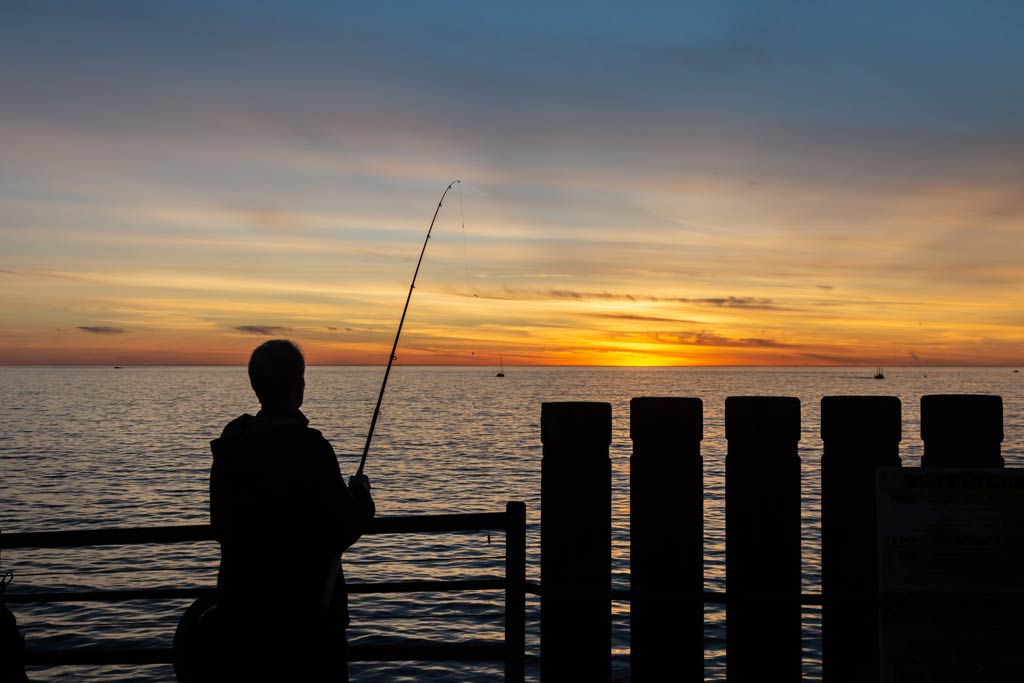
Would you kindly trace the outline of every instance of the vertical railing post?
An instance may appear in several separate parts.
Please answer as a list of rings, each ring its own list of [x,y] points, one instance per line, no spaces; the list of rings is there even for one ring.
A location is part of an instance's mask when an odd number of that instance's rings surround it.
[[[657,681],[703,682],[704,678],[703,621],[703,488],[700,446],[703,434],[702,401],[698,398],[668,398],[641,397],[630,400],[630,435],[633,442],[630,477],[630,586],[633,597],[630,610],[631,681]]]
[[[504,679],[506,683],[522,683],[525,678],[525,597],[526,535],[526,511],[524,502],[509,501],[506,505],[506,555],[505,578],[505,640],[506,654]]]
[[[728,397],[725,406],[725,425],[728,448],[726,460],[726,580],[728,597],[726,626],[727,676],[730,683],[773,681],[800,681],[802,674],[801,645],[801,558],[800,461],[797,448],[800,435],[800,399],[789,397]]]
[[[823,682],[828,683],[870,683],[879,679],[880,671],[878,640],[877,610],[874,600],[877,593],[876,476],[879,467],[900,467],[899,446],[902,434],[901,401],[897,397],[877,396],[829,396],[821,400],[821,435],[823,442],[821,477],[822,591],[825,599],[822,609],[822,650]]]
[[[924,442],[924,452],[921,463],[922,467],[1003,467],[1004,461],[1001,455],[1001,443],[1003,439],[1002,397],[995,395],[946,394],[921,396],[921,435]]]
[[[565,681],[608,681],[611,673],[611,468],[609,454],[611,438],[611,407],[609,403],[586,402],[560,402],[542,404],[541,435],[543,445],[541,499],[541,679],[550,683]]]

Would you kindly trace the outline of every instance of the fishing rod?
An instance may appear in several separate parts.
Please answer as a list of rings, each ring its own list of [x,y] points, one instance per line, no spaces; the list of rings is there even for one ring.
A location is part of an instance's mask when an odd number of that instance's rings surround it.
[[[380,412],[382,401],[393,362],[396,358],[395,354],[417,277],[434,224],[447,193],[454,185],[460,183],[460,180],[454,180],[446,188],[437,206],[426,235],[412,279],[407,297],[399,323],[372,418],[356,476],[362,476],[375,428]]]

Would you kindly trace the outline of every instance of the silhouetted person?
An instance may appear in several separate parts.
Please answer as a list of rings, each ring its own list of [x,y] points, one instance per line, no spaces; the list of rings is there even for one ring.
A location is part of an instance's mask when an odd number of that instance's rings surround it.
[[[3,589],[6,585],[6,581],[0,587],[0,680],[4,683],[28,683],[28,679],[25,673],[24,662],[24,638],[18,628],[15,616],[8,609],[2,598]]]
[[[246,413],[228,424],[219,438],[211,442],[213,457],[210,486],[212,527],[223,552],[218,577],[218,630],[225,635],[218,646],[218,680],[273,681],[348,681],[345,630],[348,624],[347,594],[339,554],[356,541],[375,512],[366,476],[351,477],[346,488],[332,446],[299,410],[304,398],[304,358],[298,347],[288,340],[271,340],[254,349],[248,365],[249,378],[262,407],[255,417]]]

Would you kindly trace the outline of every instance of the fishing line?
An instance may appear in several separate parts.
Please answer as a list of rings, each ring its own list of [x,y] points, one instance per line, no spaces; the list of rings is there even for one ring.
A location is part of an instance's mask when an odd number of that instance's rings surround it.
[[[464,286],[469,293],[475,298],[479,297],[475,287],[471,287],[468,268],[468,253],[467,240],[465,226],[463,198],[463,192],[460,183],[459,190],[460,214],[461,222],[462,244],[462,259]]]
[[[465,227],[464,212],[463,195],[463,191],[460,184],[459,189],[460,211],[461,225],[463,237],[465,240]]]
[[[455,184],[461,184],[460,180],[456,179],[449,184],[443,193],[439,201],[427,232],[412,279],[407,297],[399,323],[374,411],[371,421],[359,466],[355,475],[359,476],[363,474],[364,469],[375,428],[380,412],[382,401],[393,362],[396,358],[395,354],[418,274],[433,227],[444,200],[447,194]]]
[[[471,285],[471,279],[468,265],[469,261],[468,254],[468,243],[465,225],[463,197],[463,191],[460,183],[459,192],[461,226],[462,240],[462,257],[463,283],[464,289],[467,294],[471,294],[474,299],[479,299],[479,293],[476,287]],[[480,360],[476,357],[475,351],[470,351],[471,360],[474,361]]]

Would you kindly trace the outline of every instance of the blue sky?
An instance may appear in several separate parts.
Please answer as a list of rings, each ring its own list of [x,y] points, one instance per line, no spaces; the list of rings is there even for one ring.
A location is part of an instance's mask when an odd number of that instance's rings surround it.
[[[114,354],[145,362],[236,362],[255,341],[246,329],[278,327],[305,342],[322,362],[369,362],[393,326],[422,233],[441,189],[454,177],[464,179],[458,199],[442,212],[410,333],[409,355],[418,362],[470,362],[475,348],[523,362],[596,363],[1021,362],[1024,205],[1024,4],[977,2],[830,3],[826,2],[540,3],[7,3],[0,22],[0,241],[0,362],[105,362]],[[183,345],[209,349],[206,354],[167,351]],[[124,334],[89,333],[84,328],[119,328]]]

